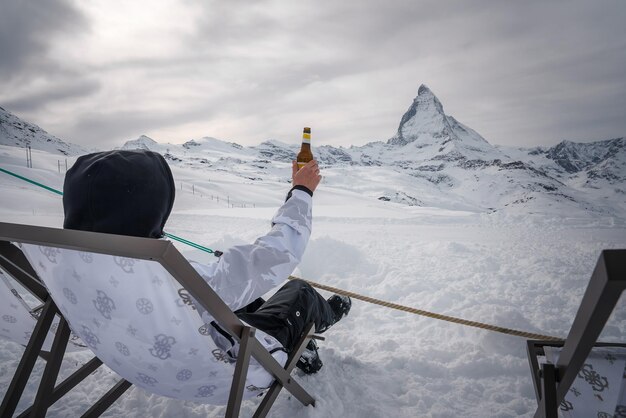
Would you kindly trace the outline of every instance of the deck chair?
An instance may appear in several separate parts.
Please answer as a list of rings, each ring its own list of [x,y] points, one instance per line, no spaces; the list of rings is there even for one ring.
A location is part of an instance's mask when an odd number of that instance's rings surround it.
[[[566,340],[562,342],[531,340],[527,340],[527,352],[538,406],[534,418],[579,417],[597,417],[601,418],[626,417],[626,343],[598,343],[597,340],[626,286],[626,250],[604,250],[601,254],[582,300],[578,311]]]
[[[312,336],[313,324],[309,324],[296,347],[281,365],[261,344],[255,336],[264,334],[242,323],[188,262],[169,241],[69,230],[0,223],[0,241],[13,242],[23,251],[50,294],[41,316],[57,309],[63,318],[56,335],[67,334],[71,328],[100,360],[124,379],[115,390],[122,393],[132,384],[159,395],[217,405],[226,404],[226,417],[238,417],[242,400],[256,397],[266,392],[254,415],[261,418],[267,414],[283,387],[305,405],[314,405],[315,399],[289,375]],[[190,297],[203,307],[226,333],[240,343],[236,362],[220,349],[208,335],[205,324],[195,310]],[[255,362],[268,372],[270,388],[257,386],[248,372],[250,364]],[[65,349],[64,344],[53,345],[52,352]],[[46,379],[46,369],[42,382]]]

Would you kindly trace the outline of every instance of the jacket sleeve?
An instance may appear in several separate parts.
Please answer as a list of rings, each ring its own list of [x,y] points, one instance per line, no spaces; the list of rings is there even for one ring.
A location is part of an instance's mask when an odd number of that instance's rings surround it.
[[[243,307],[286,280],[300,262],[311,233],[312,211],[312,198],[306,191],[294,189],[286,201],[278,210],[272,220],[272,229],[265,235],[260,237],[251,245],[234,246],[223,253],[217,263],[208,265],[194,262],[191,264],[233,311]]]

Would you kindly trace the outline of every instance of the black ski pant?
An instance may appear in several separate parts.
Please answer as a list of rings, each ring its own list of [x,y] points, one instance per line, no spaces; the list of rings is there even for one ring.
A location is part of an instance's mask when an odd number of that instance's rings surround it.
[[[266,332],[274,337],[284,346],[287,351],[291,352],[303,333],[305,326],[311,322],[315,322],[315,331],[320,334],[334,324],[334,314],[328,302],[314,289],[306,282],[297,278],[288,282],[266,301],[261,304],[262,300],[257,300],[246,307],[235,312],[239,318],[254,327]]]

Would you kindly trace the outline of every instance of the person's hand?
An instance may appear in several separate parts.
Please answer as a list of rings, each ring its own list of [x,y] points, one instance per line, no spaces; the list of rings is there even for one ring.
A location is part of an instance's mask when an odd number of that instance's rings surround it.
[[[320,171],[316,160],[312,160],[305,165],[299,170],[296,160],[292,162],[292,182],[293,186],[300,185],[306,187],[313,193],[321,180]]]

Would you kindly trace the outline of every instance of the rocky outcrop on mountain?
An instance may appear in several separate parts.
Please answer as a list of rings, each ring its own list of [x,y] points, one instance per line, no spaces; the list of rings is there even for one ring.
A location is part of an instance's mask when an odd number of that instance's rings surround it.
[[[563,141],[557,145],[547,150],[546,157],[553,160],[568,173],[576,173],[591,167],[604,161],[609,158],[614,157],[618,152],[624,148],[624,142],[623,138],[613,139],[613,140],[590,143],[576,143],[569,141]]]
[[[626,182],[626,138],[617,138],[612,140],[599,141],[588,143],[577,143],[569,141],[563,141],[557,145],[545,151],[544,154],[547,158],[552,160],[567,173],[572,174],[584,174],[588,177],[587,185],[592,185],[599,180],[603,180],[611,184],[622,183]]]
[[[275,161],[285,162],[289,162],[293,161],[298,151],[297,145],[289,145],[278,141],[270,140],[264,142],[257,146],[251,148],[256,151],[261,158],[263,158]]]

